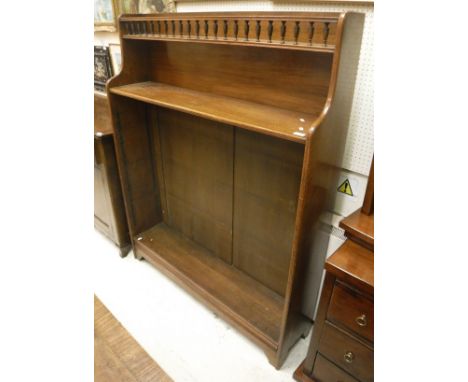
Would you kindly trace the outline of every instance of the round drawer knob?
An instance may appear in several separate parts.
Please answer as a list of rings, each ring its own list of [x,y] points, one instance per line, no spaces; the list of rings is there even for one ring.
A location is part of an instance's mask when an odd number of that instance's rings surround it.
[[[367,326],[368,322],[367,318],[365,314],[361,314],[363,315],[357,317],[355,320],[357,324],[361,327],[363,327]]]
[[[354,353],[350,352],[352,351],[347,351],[344,355],[344,360],[348,363],[352,363],[355,357]]]

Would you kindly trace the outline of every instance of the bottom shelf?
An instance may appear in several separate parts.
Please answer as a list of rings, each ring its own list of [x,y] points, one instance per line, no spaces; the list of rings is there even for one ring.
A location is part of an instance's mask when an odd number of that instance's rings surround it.
[[[143,257],[167,275],[203,301],[225,318],[238,326],[258,342],[275,351],[278,347],[282,314],[284,306],[284,298],[237,269],[214,256],[208,251],[165,224],[161,223],[138,236],[135,241],[135,250],[138,257]]]

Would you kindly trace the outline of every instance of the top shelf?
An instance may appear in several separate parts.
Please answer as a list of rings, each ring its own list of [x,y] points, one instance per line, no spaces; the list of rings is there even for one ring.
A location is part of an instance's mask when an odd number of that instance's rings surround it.
[[[306,132],[319,115],[298,112],[215,94],[197,91],[155,82],[143,82],[111,88],[111,93],[156,105],[184,112],[204,118],[288,140],[305,144]]]

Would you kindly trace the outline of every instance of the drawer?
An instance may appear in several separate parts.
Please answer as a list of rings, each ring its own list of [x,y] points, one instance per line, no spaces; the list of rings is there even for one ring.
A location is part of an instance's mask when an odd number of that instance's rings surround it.
[[[315,362],[312,375],[314,380],[318,382],[360,382],[332,363],[318,353]]]
[[[329,322],[325,322],[320,341],[318,351],[335,364],[353,376],[363,382],[373,381],[373,350],[355,338],[349,335]]]
[[[340,283],[336,283],[334,287],[327,315],[328,320],[335,323],[340,324],[373,343],[374,335],[374,308],[373,301]]]

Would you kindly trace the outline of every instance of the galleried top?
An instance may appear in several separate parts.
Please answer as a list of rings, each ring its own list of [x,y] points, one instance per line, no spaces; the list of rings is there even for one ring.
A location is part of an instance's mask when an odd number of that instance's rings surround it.
[[[236,13],[188,13],[144,15],[122,15],[120,19],[120,32],[123,39],[189,41],[193,42],[259,46],[300,50],[312,50],[330,52],[334,52],[336,41],[336,29],[341,13],[277,13],[266,13],[238,12]]]

